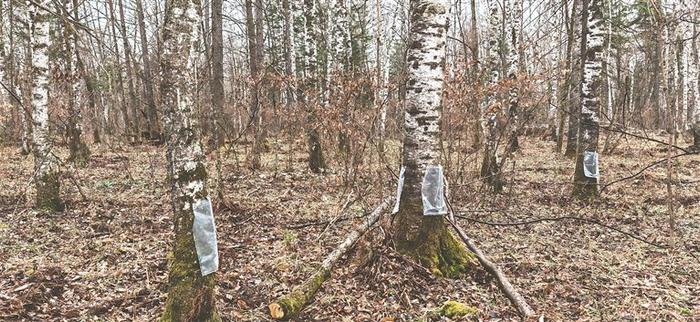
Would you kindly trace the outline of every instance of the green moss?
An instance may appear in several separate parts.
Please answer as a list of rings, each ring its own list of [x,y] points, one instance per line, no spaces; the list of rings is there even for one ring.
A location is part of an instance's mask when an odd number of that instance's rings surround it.
[[[36,205],[38,209],[42,209],[57,212],[63,211],[65,209],[65,205],[61,199],[59,194],[60,188],[60,183],[59,179],[60,175],[58,172],[50,172],[37,180],[36,187]]]
[[[320,288],[323,282],[330,278],[331,273],[330,270],[321,268],[312,277],[302,284],[297,287],[289,294],[281,297],[270,306],[271,314],[275,319],[288,319],[298,314],[307,303],[311,301]],[[279,309],[283,312],[274,312]],[[275,303],[279,308],[274,307]]]
[[[441,307],[438,312],[439,315],[442,316],[453,319],[453,318],[457,318],[474,315],[478,312],[475,307],[467,306],[461,303],[451,300],[447,300]]]
[[[434,224],[444,225],[432,231],[432,233],[424,235],[425,240],[402,241],[404,242],[396,244],[399,251],[410,256],[437,276],[441,276],[451,278],[458,278],[473,270],[476,264],[474,255],[466,249],[462,243],[456,239],[452,233],[447,230],[443,223],[441,217],[427,218],[427,220],[438,221]]]
[[[217,322],[221,320],[217,313],[214,298],[215,274],[211,274],[204,277],[201,275],[192,233],[192,228],[194,213],[190,210],[181,210],[175,212],[175,223],[176,231],[173,252],[168,254],[169,259],[172,259],[170,267],[168,297],[166,303],[166,310],[161,318],[162,322],[181,321],[212,321]],[[181,205],[175,209],[183,209]]]

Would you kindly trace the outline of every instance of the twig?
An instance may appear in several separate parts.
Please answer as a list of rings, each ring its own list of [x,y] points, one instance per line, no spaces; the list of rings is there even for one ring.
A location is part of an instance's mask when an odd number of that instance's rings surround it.
[[[624,181],[632,179],[638,176],[647,170],[660,164],[670,160],[689,155],[694,155],[698,153],[688,151],[688,152],[683,153],[668,157],[654,162],[646,166],[640,170],[636,173],[630,176],[618,179],[604,185],[600,190],[601,193],[611,185]]]
[[[462,230],[458,225],[447,217],[444,218],[446,219],[458,234],[459,236],[468,247],[475,255],[484,268],[495,277],[498,282],[499,287],[523,317],[530,318],[535,317],[535,312],[529,305],[524,298],[512,285],[503,273],[494,263],[487,259],[481,250],[476,245]]]

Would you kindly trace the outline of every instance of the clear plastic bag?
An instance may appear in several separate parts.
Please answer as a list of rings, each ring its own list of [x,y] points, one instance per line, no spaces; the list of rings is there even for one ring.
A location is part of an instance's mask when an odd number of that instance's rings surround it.
[[[213,211],[211,203],[208,197],[200,200],[191,205],[194,213],[193,234],[195,246],[199,262],[201,274],[205,276],[218,271],[219,262],[217,246],[216,229],[213,215]]]
[[[438,216],[447,214],[447,209],[444,197],[444,178],[442,166],[438,165],[439,166],[428,166],[424,175],[421,188],[423,207],[423,214],[426,216]]]
[[[593,178],[598,179],[599,177],[599,172],[598,153],[594,151],[584,151],[583,164],[584,175],[589,178]]]
[[[400,172],[398,181],[397,185],[396,200],[395,205],[392,211],[392,215],[398,213],[398,212],[400,208],[400,200],[402,192],[404,181],[405,175],[405,168],[406,167],[402,166]]]

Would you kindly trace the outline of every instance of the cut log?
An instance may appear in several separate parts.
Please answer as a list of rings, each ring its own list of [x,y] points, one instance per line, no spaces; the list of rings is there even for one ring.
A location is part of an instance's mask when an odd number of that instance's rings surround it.
[[[503,273],[494,263],[487,259],[483,253],[469,237],[464,232],[460,227],[456,225],[454,221],[447,219],[447,220],[455,230],[463,241],[474,254],[485,269],[496,278],[499,287],[505,294],[521,315],[528,319],[532,319],[536,317],[533,309],[528,304],[524,298],[512,285]]]
[[[268,306],[272,318],[279,320],[289,319],[299,313],[303,308],[307,304],[311,301],[319,289],[323,282],[330,278],[333,267],[342,256],[347,253],[365,232],[378,221],[381,216],[387,209],[393,200],[393,198],[386,198],[356,229],[350,232],[343,242],[326,257],[322,263],[320,268],[308,279],[303,283],[296,287],[288,294],[280,297]]]

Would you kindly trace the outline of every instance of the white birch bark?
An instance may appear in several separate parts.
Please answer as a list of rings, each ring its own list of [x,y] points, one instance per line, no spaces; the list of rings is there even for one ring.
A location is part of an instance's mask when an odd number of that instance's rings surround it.
[[[349,65],[350,51],[350,24],[346,0],[335,0],[333,4],[333,15],[330,17],[332,26],[332,51],[330,67],[332,71],[346,70]]]
[[[32,69],[31,105],[33,110],[32,118],[33,122],[33,148],[35,168],[36,202],[37,207],[53,210],[61,210],[63,206],[59,196],[60,183],[59,178],[58,160],[53,153],[53,146],[50,136],[49,113],[48,107],[49,99],[49,48],[51,44],[49,35],[50,15],[44,10],[39,8],[39,6],[46,8],[51,5],[51,0],[41,0],[29,6],[32,23],[31,33]]]
[[[197,55],[196,48],[199,38],[198,27],[201,20],[200,4],[199,0],[170,0],[168,5],[162,36],[163,46],[161,60],[161,71],[163,76],[161,86],[167,135],[169,175],[172,185],[171,195],[175,232],[173,247],[173,257],[169,277],[169,287],[166,309],[161,321],[219,321],[214,300],[215,274],[205,276],[201,274],[193,236],[194,216],[193,205],[208,202],[209,197],[204,153],[200,139],[200,132],[195,113],[196,88],[193,78]]]
[[[501,33],[503,21],[503,16],[500,1],[489,1],[489,23],[488,34],[489,48],[487,65],[490,71],[489,83],[486,96],[481,108],[481,123],[484,140],[484,157],[481,169],[481,176],[484,181],[497,191],[501,189],[501,185],[498,181],[498,165],[497,142],[498,138],[497,119],[498,114],[501,109],[494,93],[501,78],[500,71]]]
[[[520,35],[522,27],[522,4],[521,0],[510,0],[510,5],[509,28],[508,32],[510,48],[508,58],[508,78],[513,82],[509,91],[509,107],[508,111],[509,121],[508,142],[506,154],[518,149],[517,129],[518,125],[519,94],[518,73],[520,69]]]
[[[405,118],[404,127],[406,134],[404,145],[404,164],[406,168],[406,178],[412,177],[421,178],[427,167],[439,164],[440,148],[440,123],[442,108],[442,99],[447,27],[448,23],[447,8],[444,2],[439,0],[425,0],[421,1],[411,1],[415,15],[412,28],[411,38],[407,55],[407,83],[405,105]],[[405,185],[410,186],[414,184],[420,186],[420,182],[411,182],[407,180]]]
[[[598,177],[592,178],[585,176],[583,168],[584,157],[586,153],[597,153],[599,132],[599,116],[601,104],[600,93],[602,82],[602,65],[604,50],[605,34],[602,10],[602,0],[590,0],[587,10],[587,36],[585,46],[586,51],[584,59],[581,92],[581,111],[579,137],[578,156],[576,162],[575,185],[574,194],[584,200],[598,195]]]
[[[31,104],[28,98],[27,92],[22,88],[27,85],[27,75],[31,68],[31,28],[31,24],[27,1],[21,0],[12,2],[12,20],[10,26],[10,31],[14,37],[12,45],[10,49],[13,61],[13,67],[11,78],[11,86],[17,96],[23,102],[15,104],[19,112],[21,127],[21,151],[25,156],[31,152],[32,139]]]
[[[289,0],[290,4],[292,24],[293,28],[293,44],[294,48],[293,53],[295,65],[295,72],[299,78],[304,78],[306,71],[306,64],[307,66],[305,51],[306,27],[306,21],[303,9],[303,0]]]

